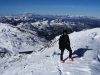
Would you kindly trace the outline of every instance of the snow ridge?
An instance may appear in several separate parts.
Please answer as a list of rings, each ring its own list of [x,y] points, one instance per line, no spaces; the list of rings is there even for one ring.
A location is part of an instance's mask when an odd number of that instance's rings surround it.
[[[68,58],[68,54],[67,50],[65,50],[64,55],[65,62],[64,64],[60,63],[59,59],[60,57],[60,51],[58,46],[58,42],[59,36],[58,36],[53,40],[52,41],[49,45],[49,47],[47,47],[43,50],[37,52],[33,52],[33,53],[28,55],[24,54],[19,54],[15,56],[11,56],[10,58],[4,58],[0,59],[1,63],[0,61],[0,74],[3,75],[99,75],[100,73],[100,28],[93,28],[95,29],[85,30],[87,31],[73,32],[73,33],[69,35],[71,41],[71,45],[73,52],[73,54],[74,62],[70,63],[67,59]],[[14,70],[13,71],[13,72],[10,71]]]

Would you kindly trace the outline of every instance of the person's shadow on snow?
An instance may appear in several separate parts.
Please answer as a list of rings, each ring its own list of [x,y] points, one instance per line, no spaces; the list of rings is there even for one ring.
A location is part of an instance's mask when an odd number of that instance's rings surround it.
[[[79,58],[84,56],[85,52],[89,50],[93,50],[94,49],[89,49],[89,47],[87,45],[86,48],[80,48],[76,50],[71,54],[74,55],[78,55],[73,57],[72,55],[72,58]],[[63,60],[66,60],[68,59],[68,57],[65,59]]]
[[[86,48],[80,48],[76,50],[72,53],[72,55],[76,54],[77,56],[72,57],[75,58],[79,57],[79,58],[84,56],[85,52],[89,50],[93,50],[94,49],[89,49],[89,47],[87,45]]]

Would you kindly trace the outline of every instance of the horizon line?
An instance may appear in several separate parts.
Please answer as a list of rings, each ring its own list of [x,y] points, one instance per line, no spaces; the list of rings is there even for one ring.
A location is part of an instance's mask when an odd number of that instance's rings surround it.
[[[55,14],[45,13],[41,13],[29,12],[25,12],[21,13],[17,13],[13,14],[14,13],[8,14],[0,14],[1,15],[6,16],[15,15],[26,14],[24,13],[34,14],[39,15],[37,14],[42,15],[52,15],[63,16],[67,16],[68,15],[78,17],[79,16],[83,17],[81,16],[93,17],[100,18],[100,16],[94,16],[90,15],[92,16],[88,15],[81,15],[83,14],[79,15],[67,14]]]

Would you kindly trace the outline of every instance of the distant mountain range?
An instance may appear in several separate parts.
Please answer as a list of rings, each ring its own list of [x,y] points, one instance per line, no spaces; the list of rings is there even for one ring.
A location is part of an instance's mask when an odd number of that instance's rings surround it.
[[[55,15],[43,14],[27,13],[23,13],[25,14],[11,15],[4,15],[0,16],[0,22],[2,23],[6,23],[14,26],[20,29],[22,29],[33,32],[34,31],[35,31],[39,34],[37,35],[44,37],[48,40],[52,40],[55,36],[60,35],[61,35],[63,30],[65,29],[69,31],[67,32],[70,33],[75,31],[79,31],[93,28],[100,27],[100,18],[98,17],[82,16],[84,15],[79,16],[65,15]]]
[[[59,18],[66,19],[66,18],[70,19],[74,18],[72,19],[100,19],[100,17],[95,17],[82,15],[53,15],[47,14],[43,14],[29,13],[26,12],[22,14],[12,15],[0,15],[1,16],[13,16],[17,17],[15,16],[19,17],[23,17],[21,16],[26,17],[32,18],[30,17],[34,18],[32,17],[37,18],[37,17],[40,18],[45,18],[43,17],[50,18]]]

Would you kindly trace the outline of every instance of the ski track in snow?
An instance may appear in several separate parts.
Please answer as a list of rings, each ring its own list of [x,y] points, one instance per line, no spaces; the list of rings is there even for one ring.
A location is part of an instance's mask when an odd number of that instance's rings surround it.
[[[27,55],[25,54],[18,54],[15,56],[8,57],[0,58],[0,75],[99,75],[100,73],[100,28],[97,28],[93,29],[79,32],[75,32],[69,35],[70,36],[72,51],[73,49],[73,54],[74,62],[70,63],[67,58],[68,57],[68,53],[67,50],[65,50],[64,55],[64,59],[66,60],[64,64],[60,63],[60,59],[59,61],[60,55],[60,51],[58,45],[58,41],[51,47],[49,48],[47,48],[43,51],[41,51]],[[57,40],[58,40],[59,37],[59,36],[54,39]]]

